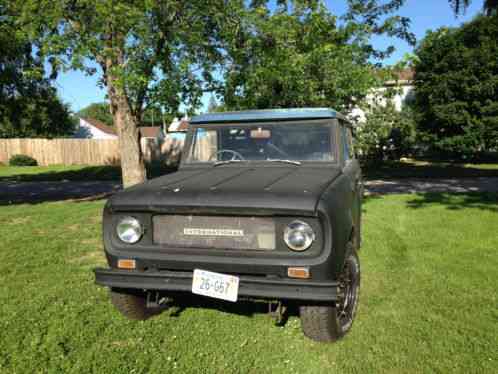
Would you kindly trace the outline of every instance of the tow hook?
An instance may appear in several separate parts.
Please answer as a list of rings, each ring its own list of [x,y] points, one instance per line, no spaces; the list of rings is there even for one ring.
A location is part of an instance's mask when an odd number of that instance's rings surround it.
[[[167,308],[167,304],[169,300],[171,299],[167,297],[161,296],[159,292],[148,291],[147,293],[146,302],[146,307],[149,308]]]
[[[287,308],[286,304],[285,306],[281,301],[270,301],[268,304],[269,309],[269,313],[273,319],[276,326],[281,326],[285,323]]]

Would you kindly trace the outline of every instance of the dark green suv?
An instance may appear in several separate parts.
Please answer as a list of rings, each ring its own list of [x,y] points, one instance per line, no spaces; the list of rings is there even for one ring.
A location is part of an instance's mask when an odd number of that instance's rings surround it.
[[[353,154],[351,125],[344,116],[331,109],[313,108],[235,112],[199,115],[191,120],[179,171],[118,192],[109,200],[104,211],[104,241],[109,269],[96,269],[96,283],[111,288],[111,300],[120,312],[129,318],[144,319],[153,314],[161,300],[186,293],[236,302],[240,297],[270,300],[280,306],[292,303],[298,306],[304,332],[310,338],[321,341],[332,341],[341,337],[350,329],[357,309],[360,280],[360,267],[357,253],[360,245],[362,188],[360,167]]]

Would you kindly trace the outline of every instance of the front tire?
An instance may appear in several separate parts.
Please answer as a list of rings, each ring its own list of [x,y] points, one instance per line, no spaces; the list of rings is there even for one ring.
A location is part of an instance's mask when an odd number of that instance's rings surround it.
[[[351,250],[345,261],[344,266],[339,278],[339,300],[332,305],[310,306],[300,306],[300,313],[301,324],[304,334],[310,339],[321,342],[333,342],[343,337],[351,328],[357,310],[359,298],[360,276],[360,266],[359,259],[355,250]]]
[[[112,303],[117,310],[125,317],[132,320],[145,320],[151,317],[155,314],[153,309],[147,308],[146,303],[146,295],[134,294],[130,293],[125,290],[117,289],[110,289],[110,298]]]

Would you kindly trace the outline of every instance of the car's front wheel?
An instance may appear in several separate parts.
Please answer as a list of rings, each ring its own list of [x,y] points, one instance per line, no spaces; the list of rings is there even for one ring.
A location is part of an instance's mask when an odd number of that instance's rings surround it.
[[[127,290],[113,288],[110,291],[110,298],[112,303],[119,312],[125,317],[129,319],[136,320],[145,320],[151,317],[155,314],[157,314],[156,310],[151,308],[147,308],[146,295],[144,294],[139,294],[131,293]]]
[[[360,265],[358,257],[355,250],[351,250],[346,259],[343,269],[339,278],[339,298],[337,302],[332,305],[322,305],[300,306],[300,317],[303,332],[306,336],[315,341],[326,342],[336,341],[345,335],[351,328],[357,309],[359,298],[360,276]]]

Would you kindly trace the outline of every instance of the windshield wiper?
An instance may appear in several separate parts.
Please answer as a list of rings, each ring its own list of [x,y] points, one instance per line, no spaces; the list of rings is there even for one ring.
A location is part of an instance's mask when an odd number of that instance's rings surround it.
[[[224,164],[236,163],[243,162],[243,160],[240,160],[236,159],[234,160],[228,160],[218,161],[213,164],[213,166],[226,165]]]
[[[291,164],[297,165],[301,165],[301,163],[300,161],[284,159],[268,159],[265,161],[272,162],[279,162]]]

